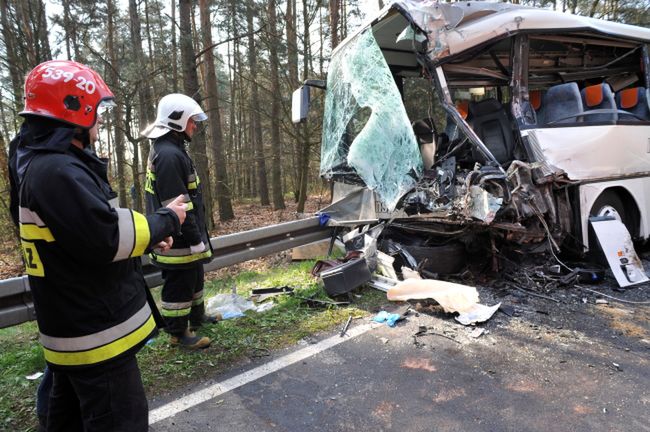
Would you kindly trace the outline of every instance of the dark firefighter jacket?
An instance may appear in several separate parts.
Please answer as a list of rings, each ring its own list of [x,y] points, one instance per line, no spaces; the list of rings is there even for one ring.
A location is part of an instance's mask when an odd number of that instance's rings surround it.
[[[73,129],[59,127],[39,135],[33,126],[32,142],[18,148],[16,166],[20,189],[20,233],[26,268],[33,297],[45,359],[53,370],[102,364],[136,352],[157,328],[147,299],[146,288],[138,257],[179,228],[178,218],[170,209],[163,209],[147,217],[134,211],[117,207],[116,198],[107,181],[105,164],[92,152],[79,149],[71,144]]]
[[[181,228],[181,232],[173,236],[174,240],[171,249],[164,253],[154,250],[151,255],[155,264],[163,268],[190,268],[211,260],[212,250],[210,243],[205,221],[205,211],[200,181],[192,161],[184,147],[183,135],[171,132],[155,140],[149,156],[146,185],[145,185],[147,213],[151,213],[166,205],[180,195],[184,195],[185,201],[188,205],[186,219]],[[205,245],[202,249],[192,252],[189,247],[201,244]]]

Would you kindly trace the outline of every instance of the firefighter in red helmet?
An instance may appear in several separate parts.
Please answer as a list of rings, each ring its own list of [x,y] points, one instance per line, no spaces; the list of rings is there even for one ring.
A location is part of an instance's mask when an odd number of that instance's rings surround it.
[[[108,183],[105,162],[95,155],[90,145],[98,139],[102,106],[113,104],[114,95],[98,74],[87,66],[70,61],[49,61],[39,65],[30,72],[25,81],[25,108],[20,114],[25,120],[16,154],[15,165],[19,194],[19,216],[21,244],[34,303],[45,360],[53,373],[53,386],[50,394],[47,431],[146,431],[148,427],[148,408],[135,354],[156,331],[155,306],[151,302],[140,267],[139,257],[155,248],[168,249],[171,245],[171,234],[177,232],[185,218],[185,206],[182,196],[149,216],[118,206],[116,196]]]

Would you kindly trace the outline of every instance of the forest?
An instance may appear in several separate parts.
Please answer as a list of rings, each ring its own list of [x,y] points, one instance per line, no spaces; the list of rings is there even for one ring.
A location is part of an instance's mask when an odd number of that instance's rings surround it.
[[[326,79],[328,60],[331,51],[364,21],[389,2],[379,0],[164,0],[109,0],[102,2],[82,0],[0,0],[0,208],[0,239],[6,247],[15,248],[15,233],[8,214],[7,147],[20,126],[24,76],[37,64],[50,59],[68,59],[89,65],[101,74],[115,95],[117,105],[106,117],[96,152],[109,160],[109,177],[120,198],[120,206],[143,210],[143,184],[150,142],[139,134],[155,117],[156,103],[165,94],[178,92],[193,96],[202,106],[210,118],[188,147],[202,182],[211,226],[242,216],[233,210],[240,201],[253,202],[281,210],[290,199],[297,202],[297,212],[303,212],[309,192],[324,187],[318,175],[320,153],[322,97],[315,98],[308,122],[296,125],[291,122],[291,94],[305,79]],[[522,0],[515,3],[647,27],[650,23],[650,2],[645,0]]]

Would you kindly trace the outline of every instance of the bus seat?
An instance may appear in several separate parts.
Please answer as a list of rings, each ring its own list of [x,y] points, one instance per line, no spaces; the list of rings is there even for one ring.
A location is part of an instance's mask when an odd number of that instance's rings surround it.
[[[544,111],[542,101],[544,95],[544,91],[540,89],[534,90],[529,90],[529,101],[531,106],[535,112],[537,120],[538,125],[544,123]]]
[[[466,120],[468,116],[469,112],[469,101],[467,100],[457,100],[455,104],[456,108],[463,119]]]
[[[470,123],[474,131],[495,157],[501,165],[512,160],[514,148],[514,139],[510,122],[507,114],[501,103],[492,97],[478,102],[472,102],[469,106],[469,113],[471,117]],[[474,149],[473,154],[474,158],[480,162],[485,162],[484,158],[480,152]]]
[[[582,101],[586,111],[601,109],[610,109],[615,110],[616,106],[613,93],[608,83],[601,83],[594,85],[588,86],[581,90]],[[618,118],[618,113],[612,113],[610,114],[597,114],[585,116],[584,121],[589,122],[616,122]]]
[[[636,116],[620,114],[620,120],[626,120],[638,121],[641,119],[646,120],[650,120],[650,110],[648,106],[648,102],[645,87],[637,87],[621,90],[616,95],[616,104],[619,109],[630,112]]]
[[[577,84],[574,82],[556,85],[549,88],[543,98],[542,105],[544,108],[544,123],[547,124],[554,122],[561,123],[573,123],[582,121],[581,117],[576,115],[584,112],[580,91]]]
[[[447,116],[447,121],[445,131],[449,141],[451,142],[459,138],[459,129],[455,122],[450,118],[452,117]],[[459,113],[461,117],[465,120],[467,120],[469,111],[469,100],[458,100],[455,102],[455,106]]]

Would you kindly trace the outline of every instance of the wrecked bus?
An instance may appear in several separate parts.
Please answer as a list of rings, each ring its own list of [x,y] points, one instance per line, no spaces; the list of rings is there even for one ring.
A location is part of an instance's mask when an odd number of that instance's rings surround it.
[[[590,247],[589,215],[611,216],[623,222],[634,239],[646,239],[650,234],[650,190],[649,29],[540,9],[502,3],[474,2],[450,3],[404,0],[392,3],[333,50],[326,82],[309,80],[293,94],[293,122],[306,120],[311,87],[325,88],[320,174],[334,183],[333,207],[323,210],[340,223],[355,226],[365,221],[390,220],[390,226],[398,232],[416,234],[420,245],[449,245],[452,240],[467,243],[480,232],[492,241],[517,245],[524,250],[567,247],[582,253]]]

